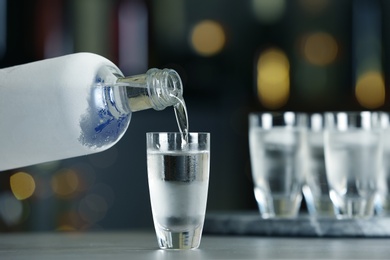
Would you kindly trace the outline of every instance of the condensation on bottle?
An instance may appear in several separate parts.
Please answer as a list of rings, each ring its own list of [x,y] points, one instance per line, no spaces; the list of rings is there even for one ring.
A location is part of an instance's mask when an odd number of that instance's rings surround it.
[[[182,97],[183,92],[181,79],[174,70],[166,69],[150,69],[144,74],[125,77],[116,65],[104,57],[90,53],[77,53],[64,56],[1,69],[0,76],[0,171],[46,162],[90,154],[106,150],[118,142],[128,128],[131,118],[132,112],[152,108],[156,110],[161,110],[169,106],[175,106]]]

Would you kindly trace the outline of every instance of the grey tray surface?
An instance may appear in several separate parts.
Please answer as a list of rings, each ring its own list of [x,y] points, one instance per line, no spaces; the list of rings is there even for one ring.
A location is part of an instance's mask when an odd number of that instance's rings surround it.
[[[300,215],[299,217],[291,219],[262,219],[258,212],[217,212],[206,214],[204,229],[204,233],[208,234],[223,235],[248,235],[271,236],[311,237],[390,237],[390,218],[386,217],[376,217],[364,219],[346,219],[324,218],[316,218],[305,215]]]

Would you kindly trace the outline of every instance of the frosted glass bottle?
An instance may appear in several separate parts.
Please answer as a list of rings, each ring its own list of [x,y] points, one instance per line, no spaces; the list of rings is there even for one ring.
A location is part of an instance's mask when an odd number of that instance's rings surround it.
[[[124,77],[120,70],[110,61],[103,57],[89,53],[79,53],[7,68],[0,70],[0,171],[50,161],[85,155],[102,151],[111,147],[122,137],[129,125],[132,112],[152,108],[156,110],[161,110],[168,106],[172,106],[182,99],[182,84],[179,76],[175,71],[167,69],[162,70],[152,69],[141,75],[129,77]]]

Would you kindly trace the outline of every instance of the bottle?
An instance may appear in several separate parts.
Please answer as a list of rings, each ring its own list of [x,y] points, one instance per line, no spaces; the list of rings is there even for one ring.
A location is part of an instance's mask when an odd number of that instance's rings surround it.
[[[101,56],[89,53],[78,53],[7,68],[0,70],[0,171],[51,161],[90,154],[106,150],[118,142],[125,132],[129,125],[132,113],[141,110],[152,108],[156,110],[161,110],[169,106],[173,106],[182,100],[182,85],[180,77],[174,70],[164,69],[150,69],[145,74],[128,77],[124,77],[120,70],[112,62]]]

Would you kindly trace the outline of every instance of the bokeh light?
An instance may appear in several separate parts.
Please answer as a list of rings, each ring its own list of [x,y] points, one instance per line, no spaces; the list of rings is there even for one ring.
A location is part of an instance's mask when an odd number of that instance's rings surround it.
[[[107,203],[108,207],[110,207],[114,204],[115,198],[115,194],[112,188],[108,185],[104,183],[98,183],[92,186],[90,190],[90,194],[96,194],[104,198],[106,203]]]
[[[318,14],[326,10],[329,5],[330,0],[299,0],[299,2],[303,9],[312,14]]]
[[[304,58],[310,63],[314,65],[321,66],[329,65],[336,60],[338,52],[338,45],[334,37],[328,33],[322,32],[315,32],[303,37],[302,42],[301,48]]]
[[[272,23],[277,21],[281,18],[285,11],[286,7],[286,0],[252,0],[252,9],[254,13],[256,18],[260,21],[266,23]]]
[[[34,197],[38,199],[45,199],[50,198],[53,194],[51,187],[50,179],[46,176],[38,175],[37,174],[34,178],[36,185],[36,187],[34,193]]]
[[[226,41],[226,35],[222,25],[215,21],[209,20],[203,20],[194,26],[191,35],[191,43],[194,50],[199,54],[203,56],[211,56],[216,54],[220,52],[224,48]]]
[[[79,207],[79,213],[82,219],[90,224],[94,224],[104,218],[108,209],[108,205],[107,202],[104,197],[94,193],[86,195],[80,202]]]
[[[0,194],[0,216],[4,223],[8,226],[12,226],[18,223],[19,223],[22,218],[23,214],[23,205],[21,201],[15,198],[15,196],[10,192],[4,192]]]
[[[289,97],[290,91],[290,78],[289,74],[290,68],[289,60],[284,52],[280,50],[275,48],[270,48],[272,49],[265,50],[260,56],[258,60],[257,67],[257,83],[258,97],[261,103],[266,107],[270,109],[276,109],[281,107],[286,104]]]
[[[36,185],[35,184],[34,178],[29,174],[24,172],[18,172],[10,176],[10,184],[11,190],[15,197],[19,200],[23,200],[28,198],[32,196],[35,190]]]
[[[153,31],[156,35],[161,45],[165,46],[169,48],[177,48],[182,46],[187,43],[187,30],[187,24],[188,14],[186,10],[187,1],[177,0],[166,0],[162,1],[153,1],[153,9],[158,10],[157,12],[153,12],[153,19],[151,19],[153,23],[154,30]]]
[[[51,180],[51,186],[53,191],[57,196],[66,198],[74,196],[77,192],[77,191],[79,184],[79,179],[77,174],[74,170],[70,169],[62,169],[55,173],[54,174]]]
[[[77,230],[74,226],[68,225],[59,225],[56,229],[56,231],[63,232],[68,232],[77,231]]]
[[[358,78],[355,88],[355,94],[359,104],[366,108],[373,109],[377,108],[383,105],[385,101],[385,88],[384,79],[381,73],[375,71],[371,71],[363,74]]]
[[[106,215],[109,209],[113,204],[115,199],[114,192],[111,187],[104,183],[97,183],[91,187],[85,195],[79,202],[77,211],[78,215],[83,222],[84,220],[84,228],[88,228],[92,227],[96,228],[96,224],[103,219]]]
[[[56,229],[58,231],[73,231],[80,230],[85,224],[85,222],[81,220],[81,218],[77,212],[73,210],[68,210],[59,215],[58,221],[58,225]]]
[[[70,168],[76,173],[78,178],[78,182],[77,191],[80,192],[84,192],[89,190],[94,184],[96,180],[96,173],[94,168],[88,163],[79,163],[72,165]]]

